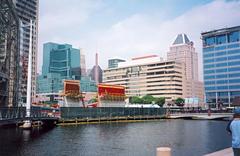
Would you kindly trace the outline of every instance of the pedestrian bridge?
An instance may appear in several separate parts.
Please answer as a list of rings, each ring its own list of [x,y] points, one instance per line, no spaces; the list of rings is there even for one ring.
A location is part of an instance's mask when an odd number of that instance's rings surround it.
[[[26,108],[24,107],[1,107],[0,110],[0,126],[17,124],[23,122],[24,120],[37,121],[41,121],[45,123],[52,123],[58,121],[58,120],[60,116],[59,110],[55,109],[47,108],[35,107],[31,107],[30,116],[31,117],[26,117]]]
[[[232,118],[233,113],[210,113],[212,114],[204,113],[173,113],[175,114],[170,114],[168,117],[168,118],[173,119],[180,119],[178,118],[187,119],[197,119],[202,120],[200,119],[211,120],[218,120],[223,119],[221,120],[228,119]]]

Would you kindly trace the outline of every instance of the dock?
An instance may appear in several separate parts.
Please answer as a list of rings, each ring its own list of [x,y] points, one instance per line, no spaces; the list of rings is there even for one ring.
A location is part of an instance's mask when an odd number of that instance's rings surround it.
[[[216,152],[204,155],[205,156],[233,156],[233,153],[232,148],[226,148],[228,149],[219,150],[221,151],[216,151]]]

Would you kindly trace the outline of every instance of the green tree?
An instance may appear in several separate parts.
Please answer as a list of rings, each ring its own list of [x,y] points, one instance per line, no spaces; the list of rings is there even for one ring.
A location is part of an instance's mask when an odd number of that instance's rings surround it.
[[[142,97],[143,103],[146,104],[152,104],[153,101],[155,101],[155,98],[151,95],[146,95]]]
[[[130,98],[130,103],[135,104],[142,104],[143,102],[143,101],[140,97],[136,96],[134,96]]]
[[[158,97],[160,98],[155,98],[155,104],[159,105],[161,108],[165,103],[165,97]]]
[[[179,97],[180,98],[178,98],[175,100],[175,104],[178,106],[184,106],[185,101],[184,100],[184,99]]]

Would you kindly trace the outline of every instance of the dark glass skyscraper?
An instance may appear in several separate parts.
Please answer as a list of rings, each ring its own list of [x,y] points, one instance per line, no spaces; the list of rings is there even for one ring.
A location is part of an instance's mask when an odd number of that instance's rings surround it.
[[[240,26],[235,27],[226,28],[202,33],[203,47],[203,58],[204,80],[206,97],[206,101],[210,103],[216,103],[221,102],[230,106],[235,96],[240,96]]]
[[[38,28],[39,2],[38,0],[12,0],[15,4],[17,14],[20,20],[21,34],[20,56],[21,73],[20,80],[21,87],[20,89],[21,95],[24,101],[25,101],[27,92],[27,78],[28,60],[29,48],[30,30],[28,25],[29,25],[31,19],[34,23],[33,24],[33,28],[32,35],[33,33],[32,40],[32,95],[33,97],[36,93],[36,86],[37,66],[37,52],[38,44],[37,46],[38,36]]]

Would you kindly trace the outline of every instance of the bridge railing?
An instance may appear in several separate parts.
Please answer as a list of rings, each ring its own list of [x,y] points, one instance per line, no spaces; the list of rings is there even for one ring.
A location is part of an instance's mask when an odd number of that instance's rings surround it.
[[[0,120],[5,120],[18,119],[22,119],[26,118],[26,108],[24,107],[0,107]],[[31,107],[30,119],[31,118],[36,118],[49,117],[57,117],[57,116],[59,113],[59,111],[55,112],[57,111],[54,109],[38,107]]]

